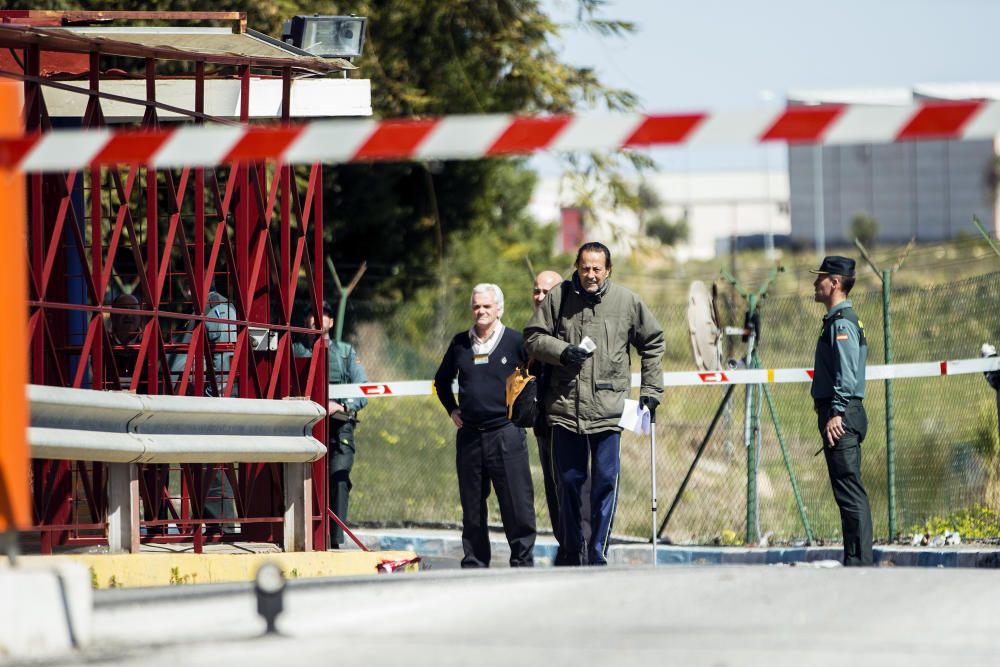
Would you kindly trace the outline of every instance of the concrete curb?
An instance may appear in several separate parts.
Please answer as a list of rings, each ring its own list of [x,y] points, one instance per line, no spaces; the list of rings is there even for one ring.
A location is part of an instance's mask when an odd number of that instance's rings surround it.
[[[52,556],[24,556],[19,560],[31,566],[40,567],[44,564],[70,563],[82,566],[88,588],[122,588],[253,581],[258,568],[265,562],[277,563],[288,579],[376,574],[380,562],[413,559],[416,555],[412,550],[390,550],[366,552],[352,550],[332,552],[258,553],[228,554],[156,553],[126,554],[87,554]],[[418,564],[406,565],[406,571],[417,571]]]
[[[843,552],[841,546],[807,547],[780,547],[764,548],[657,545],[657,565],[720,565],[739,564],[750,565],[812,563],[823,561],[841,561]],[[875,546],[874,554],[876,564],[885,566],[926,567],[1000,568],[1000,547],[980,547],[964,545],[950,548],[934,548],[895,546]],[[425,557],[462,559],[461,534],[421,533],[416,530],[396,531],[356,530],[355,534],[367,545],[386,550],[409,550]],[[619,544],[611,545],[608,560],[611,565],[637,565],[650,563],[652,550],[649,544]],[[546,566],[553,565],[557,544],[550,538],[539,537],[535,547],[535,565]],[[502,538],[491,539],[494,564],[504,564],[509,556],[509,548]]]

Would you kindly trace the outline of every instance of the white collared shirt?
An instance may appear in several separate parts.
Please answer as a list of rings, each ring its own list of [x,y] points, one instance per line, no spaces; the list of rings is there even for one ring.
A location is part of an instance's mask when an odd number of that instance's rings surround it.
[[[496,346],[502,337],[505,327],[502,323],[498,320],[493,332],[484,339],[480,339],[476,333],[475,325],[469,330],[469,334],[472,345],[472,351],[475,356],[486,355],[490,354]]]

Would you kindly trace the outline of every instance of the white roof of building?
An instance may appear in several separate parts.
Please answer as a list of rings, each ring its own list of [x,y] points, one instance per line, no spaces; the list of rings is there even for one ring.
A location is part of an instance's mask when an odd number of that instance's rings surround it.
[[[971,100],[975,99],[1000,100],[1000,82],[961,82],[959,83],[919,83],[909,87],[884,87],[794,90],[786,93],[788,103],[794,105],[845,104],[899,105],[905,105],[920,101],[941,100]]]

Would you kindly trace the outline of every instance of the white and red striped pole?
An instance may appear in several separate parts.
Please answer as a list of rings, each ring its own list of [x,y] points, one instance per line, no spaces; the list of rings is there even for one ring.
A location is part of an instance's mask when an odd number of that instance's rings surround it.
[[[543,116],[477,115],[395,120],[349,119],[324,120],[289,126],[237,126],[185,125],[169,130],[63,130],[0,140],[0,167],[16,167],[27,172],[65,171],[95,165],[133,162],[161,167],[208,166],[242,160],[273,160],[288,164],[329,163],[388,160],[474,159],[549,151],[560,152],[620,150],[660,146],[736,145],[781,142],[792,144],[845,144],[924,140],[992,138],[1000,132],[1000,101],[954,101],[892,106],[866,105],[794,106],[782,109],[661,114],[622,113],[589,113]]]

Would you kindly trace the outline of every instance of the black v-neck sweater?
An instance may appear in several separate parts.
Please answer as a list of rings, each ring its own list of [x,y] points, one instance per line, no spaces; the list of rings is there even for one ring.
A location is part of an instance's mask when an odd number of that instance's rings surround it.
[[[505,394],[507,377],[513,372],[517,364],[527,360],[521,333],[507,326],[498,344],[489,354],[484,363],[476,363],[472,350],[472,345],[468,331],[464,331],[454,336],[434,377],[434,384],[437,396],[449,415],[456,408],[460,409],[465,427],[492,429],[503,425],[508,421]],[[459,386],[459,397],[457,403],[451,385],[457,375]]]

